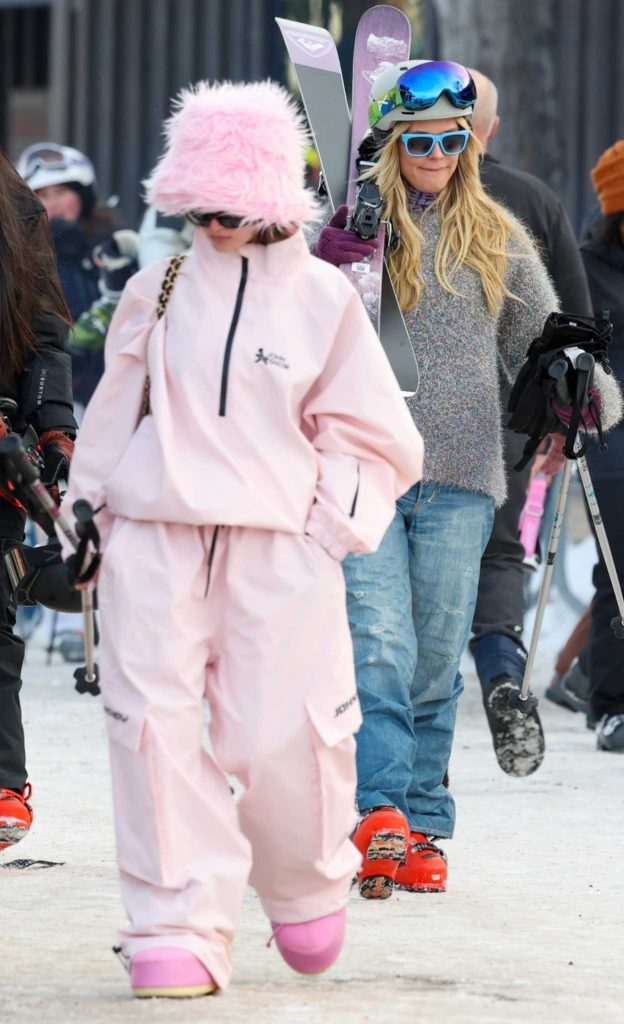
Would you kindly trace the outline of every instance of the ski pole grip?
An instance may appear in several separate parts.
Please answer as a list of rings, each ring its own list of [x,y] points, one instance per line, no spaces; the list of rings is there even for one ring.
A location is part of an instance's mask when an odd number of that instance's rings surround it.
[[[591,353],[582,351],[576,358],[576,368],[584,372],[590,373],[595,365],[595,359]]]
[[[29,486],[37,482],[40,477],[39,470],[29,457],[23,445],[21,437],[16,434],[10,434],[0,440],[0,475],[3,479],[19,485]]]
[[[560,358],[555,360],[548,366],[547,375],[554,380],[560,380],[566,375],[568,368],[567,360]]]
[[[582,411],[586,406],[589,399],[589,391],[591,386],[595,362],[594,357],[589,353],[583,352],[576,357],[577,381],[577,401]]]
[[[73,511],[76,521],[75,529],[78,536],[81,540],[91,540],[98,550],[100,538],[99,533],[94,521],[94,513],[92,505],[86,499],[79,499],[73,503]]]
[[[81,524],[87,524],[91,522],[93,517],[93,509],[90,503],[84,499],[79,499],[74,502],[73,511],[77,521]]]

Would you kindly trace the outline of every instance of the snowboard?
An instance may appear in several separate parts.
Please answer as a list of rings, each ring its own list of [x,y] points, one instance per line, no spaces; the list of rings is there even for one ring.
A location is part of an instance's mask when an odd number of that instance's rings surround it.
[[[358,190],[357,171],[351,172],[352,154],[356,154],[361,140],[368,128],[368,96],[374,75],[389,63],[397,63],[410,53],[409,21],[396,8],[380,5],[365,12],[358,27],[354,52],[354,98],[359,125],[353,132],[339,58],[333,37],[324,28],[276,18],[294,69],[306,113],[319,155],[323,177],[332,211],[349,200],[351,207]],[[372,268],[368,260],[345,268],[362,298],[404,395],[411,398],[418,390],[418,366],[388,270],[383,270],[383,236]],[[364,50],[368,55],[365,62],[357,67],[357,55]]]

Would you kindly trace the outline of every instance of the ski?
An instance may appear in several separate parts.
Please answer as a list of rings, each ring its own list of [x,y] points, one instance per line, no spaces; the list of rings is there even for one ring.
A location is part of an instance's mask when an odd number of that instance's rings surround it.
[[[295,73],[306,113],[319,155],[323,177],[333,212],[346,201],[351,121],[339,58],[333,37],[325,29],[280,18],[276,18]]]
[[[349,186],[354,196],[357,189],[355,177],[350,171],[351,135],[351,119],[336,45],[330,33],[319,27],[276,18],[295,73],[306,113],[319,155],[324,180],[332,210],[347,202]],[[405,396],[410,397],[418,390],[418,367],[411,343],[388,271],[381,273],[381,254],[384,248],[380,244],[378,261],[377,278],[370,278],[370,269],[359,274],[359,282],[366,275],[370,288],[358,288],[373,322],[390,363]],[[370,31],[368,43],[376,52],[376,70],[400,60],[383,20],[376,19],[377,32]],[[391,20],[396,15],[405,20],[409,34],[409,21],[396,9],[384,5],[371,9],[376,12],[390,12]],[[367,112],[369,80],[364,91]],[[362,136],[368,128],[367,114]],[[409,56],[409,35],[407,35],[407,52]],[[357,151],[359,141],[352,147]],[[375,282],[375,287],[370,289],[371,281]],[[363,20],[371,13],[366,11]]]
[[[381,337],[380,314],[384,252],[386,241],[386,225],[381,219],[382,198],[376,185],[357,181],[365,165],[360,164],[359,146],[369,129],[368,114],[370,88],[378,73],[390,63],[397,63],[409,57],[411,31],[408,18],[398,9],[384,5],[373,7],[363,14],[357,26],[353,56],[351,120],[351,139],[348,178],[347,203],[352,214],[352,229],[377,238],[379,247],[368,259],[340,267],[360,294],[371,320]],[[359,215],[368,220],[364,231],[358,228]]]

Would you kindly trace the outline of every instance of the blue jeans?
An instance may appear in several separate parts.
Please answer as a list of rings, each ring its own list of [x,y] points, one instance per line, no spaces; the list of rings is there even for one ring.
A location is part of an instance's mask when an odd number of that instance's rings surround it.
[[[360,812],[386,803],[397,807],[407,816],[412,830],[440,837],[452,836],[455,818],[454,800],[442,782],[450,759],[458,698],[464,686],[458,666],[468,640],[477,593],[481,557],[491,531],[494,513],[494,499],[482,494],[426,482],[411,489],[397,502],[397,512],[377,552],[369,555],[351,555],[343,562],[347,588],[347,606],[354,648],[357,682],[364,720],[357,738],[358,804]]]

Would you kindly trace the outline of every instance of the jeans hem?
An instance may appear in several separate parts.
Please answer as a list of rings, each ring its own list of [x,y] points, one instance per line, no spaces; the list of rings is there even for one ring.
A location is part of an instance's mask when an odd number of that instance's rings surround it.
[[[375,802],[366,807],[361,807],[359,803],[357,805],[357,810],[358,818],[362,818],[369,814],[375,810],[383,808],[393,808],[403,815],[407,820],[407,816],[397,804],[390,800],[379,801]]]
[[[441,831],[438,827],[433,827],[432,823],[422,824],[415,824],[410,821],[410,831],[417,832],[424,835],[430,835],[437,839],[453,839],[453,832]]]

